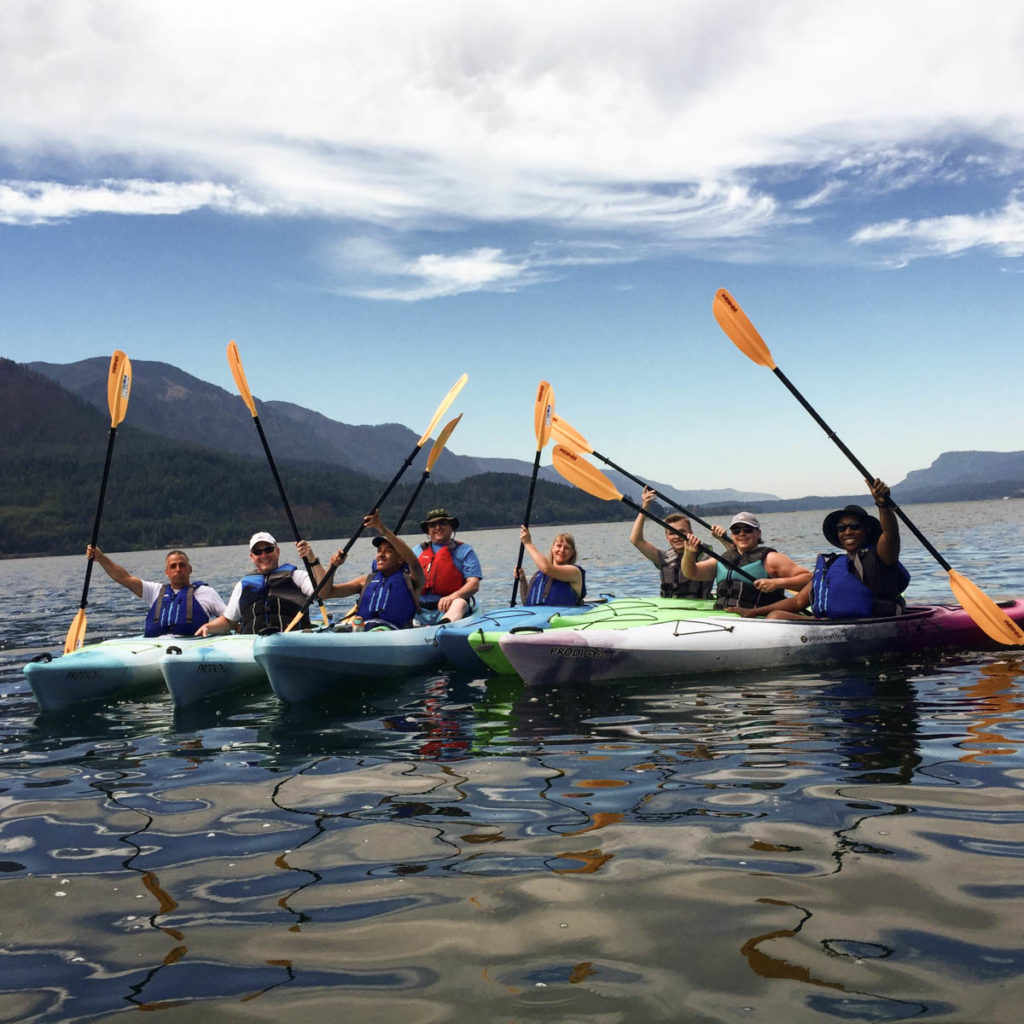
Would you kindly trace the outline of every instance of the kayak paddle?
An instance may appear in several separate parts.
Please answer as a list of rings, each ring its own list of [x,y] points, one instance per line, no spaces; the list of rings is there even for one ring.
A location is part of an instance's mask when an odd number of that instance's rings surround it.
[[[112,355],[108,376],[107,393],[111,424],[99,496],[90,545],[94,548],[97,544],[100,522],[108,480],[117,428],[125,416],[129,399],[132,381],[132,370],[130,360],[124,352],[116,349]],[[79,610],[70,626],[65,642],[64,653],[68,654],[80,648],[84,639],[87,624],[86,607],[93,563],[93,559],[88,559]]]
[[[379,509],[428,439],[437,423],[453,402],[468,380],[468,374],[464,373],[455,383],[437,408],[428,426],[390,482],[374,503],[373,510]],[[332,579],[338,567],[331,566],[315,587],[314,592],[300,611],[286,627],[285,632],[291,631],[297,626],[313,601]],[[346,555],[363,531],[364,525],[360,524],[342,549],[342,554]]]
[[[553,464],[556,471],[571,483],[590,494],[603,500],[618,500],[660,525],[666,530],[681,537],[686,537],[685,532],[674,527],[619,492],[608,477],[586,460],[583,456],[560,443],[553,450]],[[734,566],[707,546],[700,543],[699,551],[725,565],[733,572],[755,583],[755,578],[740,567]]]
[[[732,296],[723,288],[716,293],[713,303],[713,315],[731,341],[752,361],[771,370],[787,388],[856,468],[867,483],[876,479],[848,448],[776,365],[769,349],[757,330]],[[996,603],[968,578],[956,572],[896,503],[890,499],[888,503],[893,511],[948,574],[951,590],[961,605],[983,632],[996,642],[1008,645],[1024,645],[1024,632]]]
[[[301,539],[286,493],[263,429],[245,374],[236,342],[232,339],[227,346],[227,359],[240,394],[250,412],[257,430],[294,536],[296,543]],[[323,600],[318,600],[324,624],[328,624],[328,616]],[[305,569],[312,580],[312,567],[307,559],[302,559]]]
[[[548,442],[551,433],[554,414],[554,395],[550,384],[546,381],[541,381],[538,386],[534,410],[535,431],[537,446],[523,522],[523,526],[529,527],[530,518],[542,451]],[[521,541],[519,548],[516,571],[514,576],[510,606],[515,607],[518,587],[518,573],[522,566],[525,548]]]
[[[426,466],[414,491],[398,520],[393,532],[398,535],[412,509],[436,462],[440,456],[451,434],[461,419],[463,414],[459,414],[444,427],[433,444],[427,460]]]
[[[643,488],[649,486],[646,481],[636,476],[593,448],[587,440],[570,424],[556,414],[553,418],[552,432],[557,441],[576,451],[591,454],[613,469],[619,472]],[[710,530],[711,525],[655,488],[651,488],[660,499],[693,521]]]

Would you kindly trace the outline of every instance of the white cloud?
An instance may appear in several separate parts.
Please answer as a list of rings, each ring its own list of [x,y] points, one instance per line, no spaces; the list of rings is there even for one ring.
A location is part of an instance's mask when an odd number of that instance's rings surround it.
[[[444,289],[504,288],[529,280],[530,254],[488,260],[490,225],[527,224],[537,244],[574,235],[582,256],[597,237],[612,238],[638,256],[653,251],[709,251],[737,240],[736,253],[790,253],[783,230],[798,224],[806,236],[856,198],[909,192],[921,182],[957,184],[1019,173],[1024,151],[1024,8],[997,0],[974,0],[969,9],[955,0],[865,0],[856,7],[800,0],[755,5],[743,0],[649,0],[637,9],[613,0],[522,0],[514,5],[482,5],[476,0],[376,4],[293,0],[286,12],[271,0],[177,0],[173,5],[120,0],[7,0],[0,30],[0,158],[10,168],[0,198],[0,214],[10,223],[45,223],[93,213],[164,214],[200,209],[324,218],[396,233],[392,244],[406,249],[396,280],[410,282],[414,294],[445,294]],[[444,251],[422,251],[414,231],[463,233]]]
[[[902,218],[865,227],[854,234],[852,240],[856,245],[897,243],[900,258],[905,262],[911,258],[929,255],[955,255],[971,249],[988,248],[1005,257],[1019,257],[1024,255],[1024,192],[1016,192],[1002,209],[974,215],[957,214],[916,220]]]

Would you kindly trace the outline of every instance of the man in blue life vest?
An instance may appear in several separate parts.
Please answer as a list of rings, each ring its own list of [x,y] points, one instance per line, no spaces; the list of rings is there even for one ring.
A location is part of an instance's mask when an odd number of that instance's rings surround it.
[[[192,636],[200,626],[224,612],[224,602],[213,588],[201,581],[191,582],[192,567],[186,552],[172,549],[165,557],[165,569],[166,583],[143,580],[113,561],[97,547],[89,545],[86,551],[87,556],[101,566],[110,578],[150,605],[145,624],[145,636],[152,637],[169,635],[178,636]]]
[[[910,575],[899,560],[901,543],[897,518],[889,502],[890,488],[877,478],[868,484],[879,514],[877,518],[858,505],[848,505],[825,516],[822,527],[825,538],[843,552],[818,555],[812,579],[794,596],[767,608],[741,611],[744,616],[763,614],[770,618],[801,618],[808,607],[814,617],[822,619],[881,617],[901,614],[906,607],[902,594],[910,580]]]
[[[400,629],[412,626],[418,611],[420,595],[424,582],[424,572],[411,548],[391,531],[380,519],[379,509],[364,517],[363,527],[376,532],[372,542],[377,551],[373,571],[340,584],[334,584],[329,590],[329,597],[343,597],[359,595],[356,606],[347,618],[360,623],[362,629],[371,630],[378,627]],[[345,559],[344,551],[338,550],[329,561],[332,566],[340,566]],[[350,623],[342,622],[336,629],[352,628]]]
[[[475,610],[475,599],[482,577],[480,562],[476,554],[468,544],[454,540],[454,533],[461,523],[444,508],[436,508],[429,512],[421,527],[429,538],[418,546],[413,550],[426,576],[420,603],[419,620],[424,623],[459,620]]]
[[[257,532],[249,540],[249,556],[254,569],[236,584],[223,613],[195,631],[202,636],[221,634],[231,631],[262,635],[284,631],[297,614],[304,612],[300,625],[307,628],[310,623],[306,609],[307,599],[313,596],[314,585],[305,569],[300,569],[290,563],[280,564],[280,547],[269,532]],[[310,563],[318,582],[325,571],[310,549]]]

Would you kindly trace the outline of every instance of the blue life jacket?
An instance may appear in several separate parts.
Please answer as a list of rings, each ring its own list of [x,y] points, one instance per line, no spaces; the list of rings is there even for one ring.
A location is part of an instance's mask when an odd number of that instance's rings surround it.
[[[209,622],[209,616],[195,596],[195,588],[206,585],[201,581],[197,581],[175,592],[168,582],[147,613],[144,635],[149,638],[167,634],[186,636],[193,635],[200,626]]]
[[[364,586],[358,602],[358,614],[365,620],[382,620],[398,628],[405,628],[410,626],[418,606],[414,596],[410,574],[404,568],[385,577],[379,570],[373,573]]]
[[[725,560],[716,562],[716,608],[720,609],[734,607],[753,608],[783,600],[785,593],[782,589],[766,592],[759,591],[745,576],[733,575],[733,568],[742,568],[746,574],[756,579],[769,578],[764,563],[765,558],[776,549],[761,545],[743,554],[726,555],[720,556]]]
[[[542,572],[536,572],[531,579],[524,605],[576,606],[582,603],[586,594],[585,575],[585,570],[580,567],[581,576],[581,590],[578,596],[569,582],[550,578]]]
[[[291,578],[296,566],[287,563],[267,574],[249,573],[241,579],[242,589],[240,600],[241,632],[248,634],[266,634],[284,631],[294,617],[306,607],[307,597]],[[307,629],[310,623],[307,611],[298,624]]]
[[[811,610],[814,616],[820,618],[855,618],[898,614],[906,604],[900,595],[910,581],[909,573],[900,561],[894,566],[887,566],[878,559],[875,548],[865,548],[858,552],[865,576],[863,581],[857,573],[852,559],[844,553],[818,554],[812,579]]]

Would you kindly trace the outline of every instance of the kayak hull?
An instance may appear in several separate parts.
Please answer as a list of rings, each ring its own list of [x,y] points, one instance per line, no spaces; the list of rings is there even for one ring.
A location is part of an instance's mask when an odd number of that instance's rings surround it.
[[[232,634],[200,639],[187,645],[169,644],[159,661],[159,672],[175,707],[182,707],[233,691],[267,685],[266,673],[254,658],[253,649],[256,639],[255,635]]]
[[[500,622],[498,627],[480,628],[466,635],[465,642],[490,671],[500,675],[515,674],[515,670],[500,646],[500,639],[506,633],[528,633],[540,630],[569,628],[576,629],[603,627],[621,629],[682,617],[712,613],[714,602],[691,599],[647,598],[623,598],[613,600],[601,605],[568,609],[546,609],[555,613],[533,622],[517,622],[510,626]],[[537,608],[539,614],[545,609]]]
[[[178,643],[178,638],[129,637],[106,640],[55,658],[46,655],[25,665],[23,671],[40,709],[44,711],[60,711],[84,702],[132,695],[163,687],[163,681],[158,662],[169,642]],[[194,641],[185,638],[181,643],[186,645]]]
[[[388,679],[416,672],[428,671],[442,664],[443,655],[434,641],[438,626],[432,625],[407,629],[358,632],[334,632],[330,630],[286,633],[257,638],[254,648],[255,659],[266,673],[274,693],[285,703],[298,703],[309,699],[329,697],[347,692],[353,681]]]
[[[931,650],[955,648],[985,650],[998,646],[986,636],[959,605],[910,607],[905,615],[867,620],[775,620],[717,615],[678,619],[626,629],[592,628],[567,628],[530,634],[508,634],[500,639],[501,649],[519,675],[530,684],[597,683],[627,678],[701,675],[719,672],[801,667],[814,664],[914,654]],[[1001,606],[1013,620],[1024,624],[1024,601],[1012,601]]]
[[[515,628],[546,628],[554,616],[574,617],[591,609],[593,605],[577,606],[517,606],[502,608],[439,626],[435,639],[443,658],[457,670],[478,672],[485,666],[471,641],[486,632],[499,634]]]

